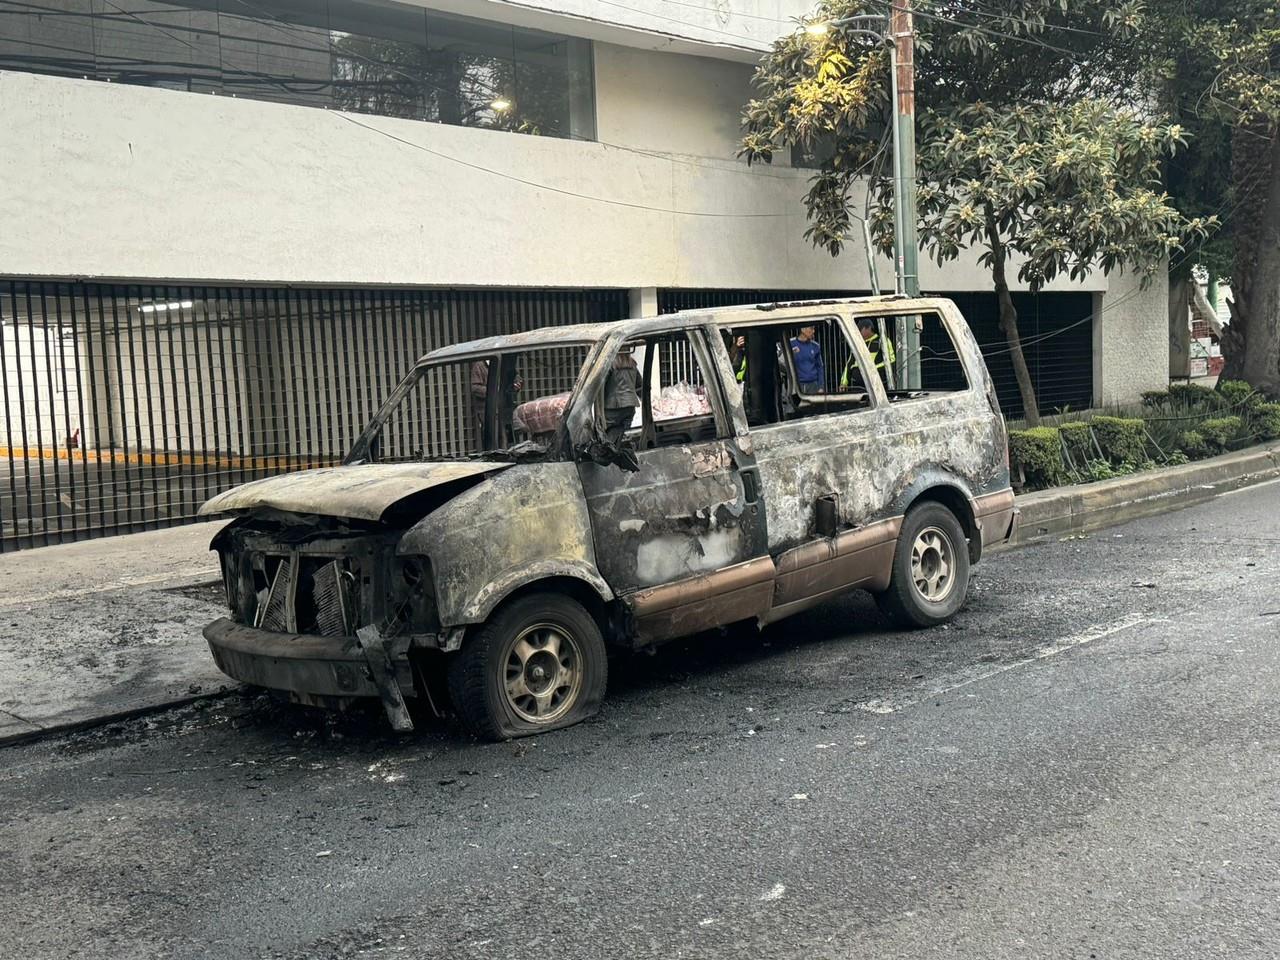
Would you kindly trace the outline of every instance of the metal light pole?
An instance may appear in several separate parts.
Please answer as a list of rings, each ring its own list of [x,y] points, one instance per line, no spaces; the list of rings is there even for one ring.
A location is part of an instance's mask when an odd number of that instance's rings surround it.
[[[890,0],[891,11],[886,33],[860,28],[852,30],[890,44],[891,98],[893,102],[894,219],[896,292],[901,295],[919,296],[915,140],[914,35],[911,0]],[[921,385],[920,362],[920,318],[901,319],[895,340],[905,348],[899,352],[898,380],[905,388],[918,389]],[[883,26],[884,18],[871,15],[857,15],[807,27],[808,32],[819,36],[831,27],[871,22]],[[876,276],[867,230],[864,225],[873,282]]]

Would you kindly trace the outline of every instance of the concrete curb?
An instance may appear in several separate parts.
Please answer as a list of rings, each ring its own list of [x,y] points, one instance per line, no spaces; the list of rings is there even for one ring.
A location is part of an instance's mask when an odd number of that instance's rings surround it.
[[[1169,467],[1105,481],[1048,490],[1017,496],[1016,503],[1021,512],[1021,522],[1017,537],[1003,549],[1094,531],[1148,516],[1193,506],[1230,491],[1280,478],[1280,443],[1243,450],[1175,467]]]

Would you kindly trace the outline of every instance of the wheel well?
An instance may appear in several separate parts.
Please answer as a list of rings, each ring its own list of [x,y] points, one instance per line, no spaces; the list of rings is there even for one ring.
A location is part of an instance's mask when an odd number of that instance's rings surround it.
[[[922,502],[931,501],[939,503],[951,511],[959,520],[968,542],[971,563],[977,563],[981,555],[982,541],[970,501],[961,490],[953,486],[939,485],[927,489],[913,500],[908,509]]]
[[[608,610],[605,602],[591,585],[585,581],[571,576],[554,576],[530,582],[521,586],[503,598],[495,610],[529,594],[547,592],[559,593],[578,601],[596,621],[606,636],[609,622]]]

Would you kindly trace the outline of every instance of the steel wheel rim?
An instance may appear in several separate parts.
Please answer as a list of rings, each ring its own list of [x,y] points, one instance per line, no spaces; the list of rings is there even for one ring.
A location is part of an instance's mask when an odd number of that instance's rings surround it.
[[[504,658],[503,692],[508,706],[522,721],[533,724],[547,724],[561,719],[576,703],[583,684],[583,653],[579,642],[565,627],[550,623],[539,623],[523,629],[507,646]]]
[[[911,564],[912,582],[918,594],[926,601],[932,603],[944,603],[955,588],[955,551],[950,536],[939,527],[930,526],[921,530],[914,539],[911,551]]]

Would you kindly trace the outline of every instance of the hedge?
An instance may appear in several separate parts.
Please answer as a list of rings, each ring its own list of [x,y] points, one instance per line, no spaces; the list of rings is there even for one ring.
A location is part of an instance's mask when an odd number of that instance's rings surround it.
[[[1009,444],[1011,465],[1015,472],[1020,469],[1028,484],[1035,486],[1055,486],[1060,484],[1066,474],[1063,467],[1058,429],[1051,427],[1037,427],[1024,430],[1009,431]]]
[[[1242,417],[1238,416],[1228,416],[1206,420],[1199,425],[1198,431],[1212,450],[1216,452],[1222,452],[1228,449],[1234,441],[1241,438],[1244,424]]]
[[[1129,463],[1141,463],[1147,459],[1146,449],[1145,424],[1142,419],[1105,416],[1095,416],[1089,423],[1105,457],[1114,464]]]
[[[1280,403],[1261,403],[1251,410],[1252,418],[1261,439],[1268,440],[1280,439]]]
[[[1196,384],[1174,384],[1166,391],[1146,391],[1142,396],[1145,419],[1099,415],[1087,420],[1072,420],[1053,427],[1009,431],[1011,467],[1021,470],[1028,487],[1042,487],[1115,475],[1151,466],[1150,455],[1158,455],[1167,464],[1212,456],[1255,442],[1280,440],[1280,402],[1271,402],[1243,381],[1222,381],[1216,390]]]

